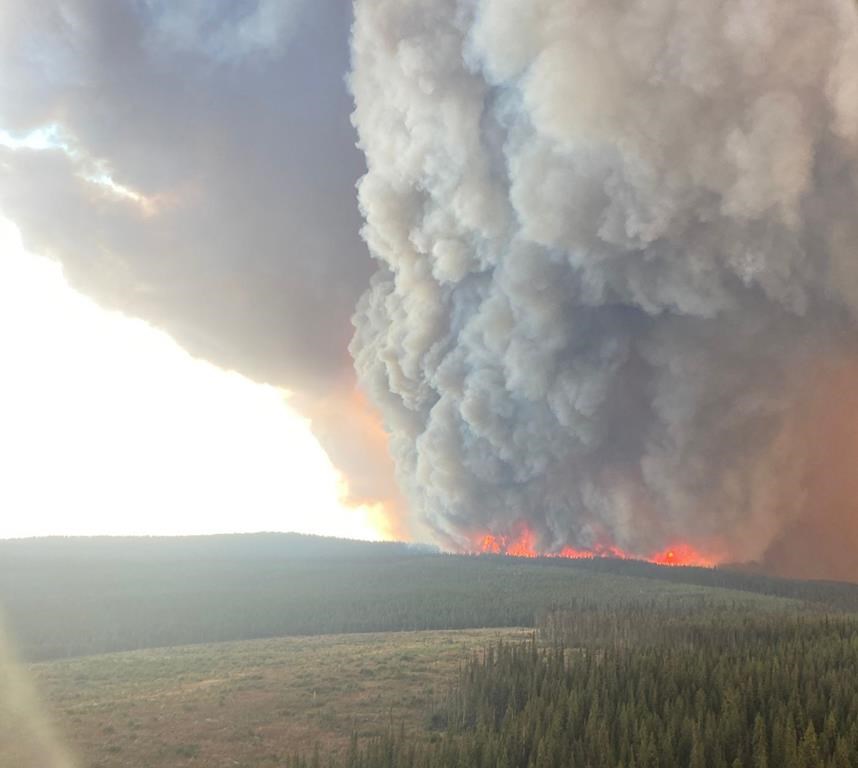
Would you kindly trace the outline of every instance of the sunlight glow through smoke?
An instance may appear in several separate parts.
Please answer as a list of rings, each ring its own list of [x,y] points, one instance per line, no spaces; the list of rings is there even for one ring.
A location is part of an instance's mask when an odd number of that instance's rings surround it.
[[[287,405],[288,392],[262,385],[189,356],[170,337],[143,322],[104,310],[69,287],[58,264],[25,252],[15,226],[0,219],[0,372],[3,394],[0,404],[0,536],[127,534],[193,534],[271,530],[285,530],[366,539],[381,539],[379,510],[370,507],[348,508],[341,502],[345,490],[341,478],[310,431],[309,424]]]

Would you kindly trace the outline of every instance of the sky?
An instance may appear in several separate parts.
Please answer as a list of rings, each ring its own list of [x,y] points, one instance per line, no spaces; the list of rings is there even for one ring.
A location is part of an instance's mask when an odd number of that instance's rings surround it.
[[[384,537],[373,510],[367,506],[348,508],[342,500],[344,481],[311,432],[307,421],[288,405],[288,393],[190,356],[167,334],[138,319],[103,309],[68,285],[59,264],[25,251],[15,225],[0,219],[0,341],[3,396],[0,400],[0,537],[67,535],[199,534],[219,532],[291,531],[365,539]]]
[[[359,393],[348,349],[354,307],[372,272],[354,189],[364,167],[349,116],[353,106],[347,83],[351,5],[337,0],[214,0],[203,2],[48,0],[34,4],[0,0],[0,173],[2,349],[0,537],[52,534],[163,534],[287,530],[363,538],[407,534],[396,522],[402,511],[380,421]]]

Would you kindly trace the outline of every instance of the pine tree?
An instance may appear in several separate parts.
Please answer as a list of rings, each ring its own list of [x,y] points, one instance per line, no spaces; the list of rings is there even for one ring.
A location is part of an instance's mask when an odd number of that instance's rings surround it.
[[[800,768],[818,768],[820,762],[816,732],[812,720],[808,725],[799,747],[799,764]]]
[[[762,716],[758,713],[755,719],[753,737],[753,744],[752,761],[754,768],[768,768],[768,749],[765,725]]]
[[[707,768],[703,740],[699,724],[695,723],[692,738],[692,748],[689,763],[689,768]]]

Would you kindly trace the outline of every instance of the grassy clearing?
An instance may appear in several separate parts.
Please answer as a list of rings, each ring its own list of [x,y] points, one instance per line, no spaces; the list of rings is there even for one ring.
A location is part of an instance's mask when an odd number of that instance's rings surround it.
[[[310,752],[317,742],[323,755],[344,750],[353,729],[363,737],[383,732],[391,721],[413,732],[425,730],[427,710],[445,695],[464,658],[497,640],[529,636],[525,629],[434,631],[289,638],[127,652],[30,665],[29,670],[59,729],[84,768],[169,768],[197,765],[209,768],[262,768],[279,765],[283,758],[296,751]]]

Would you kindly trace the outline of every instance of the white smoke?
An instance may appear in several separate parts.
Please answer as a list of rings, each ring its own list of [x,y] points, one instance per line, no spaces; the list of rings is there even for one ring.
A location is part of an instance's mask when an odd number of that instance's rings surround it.
[[[804,480],[812,450],[802,438],[805,403],[821,360],[853,356],[858,306],[858,14],[852,0],[357,0],[353,40],[354,121],[369,168],[359,187],[367,243],[381,266],[357,310],[352,348],[360,379],[384,415],[402,484],[422,516],[448,541],[466,548],[478,532],[507,533],[523,522],[535,532],[540,548],[617,546],[642,555],[675,540],[689,541],[729,558],[759,558],[795,520],[816,514]]]

